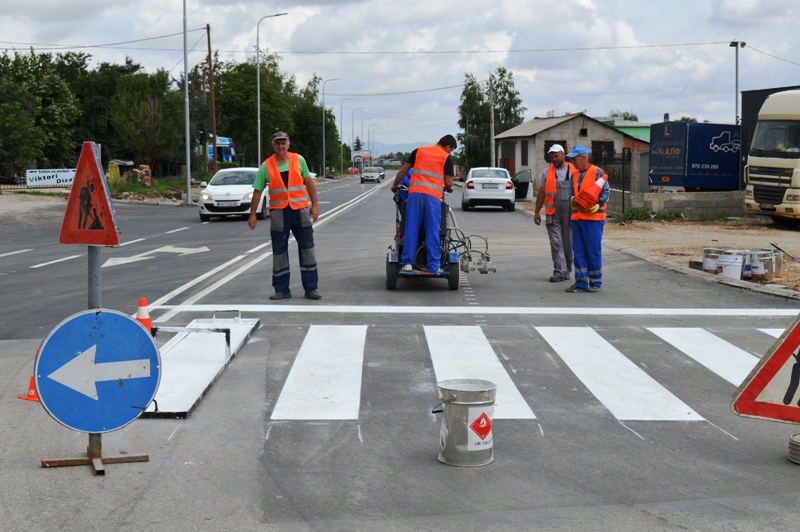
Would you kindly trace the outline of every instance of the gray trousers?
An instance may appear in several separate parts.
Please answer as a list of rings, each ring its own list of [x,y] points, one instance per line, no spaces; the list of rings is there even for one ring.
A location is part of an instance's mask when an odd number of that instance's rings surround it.
[[[572,234],[570,222],[572,209],[569,203],[569,199],[561,199],[559,193],[555,200],[555,215],[546,215],[546,225],[551,248],[551,254],[554,266],[553,275],[565,278],[569,278],[572,271],[573,259]]]

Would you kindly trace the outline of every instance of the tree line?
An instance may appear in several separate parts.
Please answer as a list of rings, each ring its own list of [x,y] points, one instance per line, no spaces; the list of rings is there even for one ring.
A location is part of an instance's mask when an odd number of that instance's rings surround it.
[[[73,166],[84,141],[101,143],[103,164],[112,159],[132,160],[137,164],[149,164],[155,176],[177,175],[185,159],[184,76],[174,77],[165,68],[149,73],[130,57],[122,64],[102,62],[90,69],[91,54],[75,52],[50,54],[32,51],[25,53],[4,51],[0,57],[0,172],[22,172],[31,162],[43,167]],[[316,75],[303,87],[298,86],[295,77],[282,73],[279,68],[279,57],[266,51],[261,54],[261,98],[262,158],[271,154],[271,136],[274,131],[284,130],[291,136],[292,150],[303,154],[311,168],[322,170],[322,105],[317,101],[320,78]],[[257,69],[255,57],[242,63],[235,60],[223,61],[214,53],[213,64],[217,135],[233,138],[242,165],[257,165]],[[192,170],[204,167],[204,147],[212,132],[209,64],[207,59],[193,67],[188,76]],[[340,161],[340,137],[333,113],[329,110],[325,112],[326,166],[337,168]]]

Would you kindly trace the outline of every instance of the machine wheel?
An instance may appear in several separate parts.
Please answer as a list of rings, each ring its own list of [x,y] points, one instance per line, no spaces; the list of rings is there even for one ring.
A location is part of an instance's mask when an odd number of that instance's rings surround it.
[[[258,220],[262,220],[266,219],[267,215],[267,210],[266,199],[262,204],[262,208],[256,213],[257,217]]]
[[[506,206],[506,210],[509,212],[514,212],[515,210],[515,203],[512,203]]]
[[[460,261],[458,262],[450,264],[450,269],[448,279],[448,286],[450,290],[458,290],[460,285]]]
[[[211,217],[212,216],[208,215],[201,214],[199,215],[201,222],[206,222],[210,221]]]
[[[398,281],[399,263],[390,262],[387,256],[386,263],[386,288],[390,290],[396,289]]]

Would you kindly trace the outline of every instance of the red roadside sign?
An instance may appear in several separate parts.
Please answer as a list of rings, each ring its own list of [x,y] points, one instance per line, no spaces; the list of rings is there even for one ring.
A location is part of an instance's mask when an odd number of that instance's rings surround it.
[[[800,424],[800,316],[797,317],[765,355],[735,392],[731,408],[734,414],[746,417],[758,418],[790,423]]]
[[[63,244],[75,244],[97,246],[119,246],[119,231],[116,223],[115,214],[104,173],[102,172],[99,153],[99,146],[91,142],[85,142],[81,152],[59,236],[59,242]]]

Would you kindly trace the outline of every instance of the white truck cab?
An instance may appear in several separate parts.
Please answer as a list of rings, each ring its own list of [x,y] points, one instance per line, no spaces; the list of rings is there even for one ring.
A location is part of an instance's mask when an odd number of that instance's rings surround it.
[[[800,219],[800,89],[771,94],[761,107],[750,150],[744,176],[746,185],[745,194],[745,203],[747,211],[753,214],[769,216],[775,219]]]

